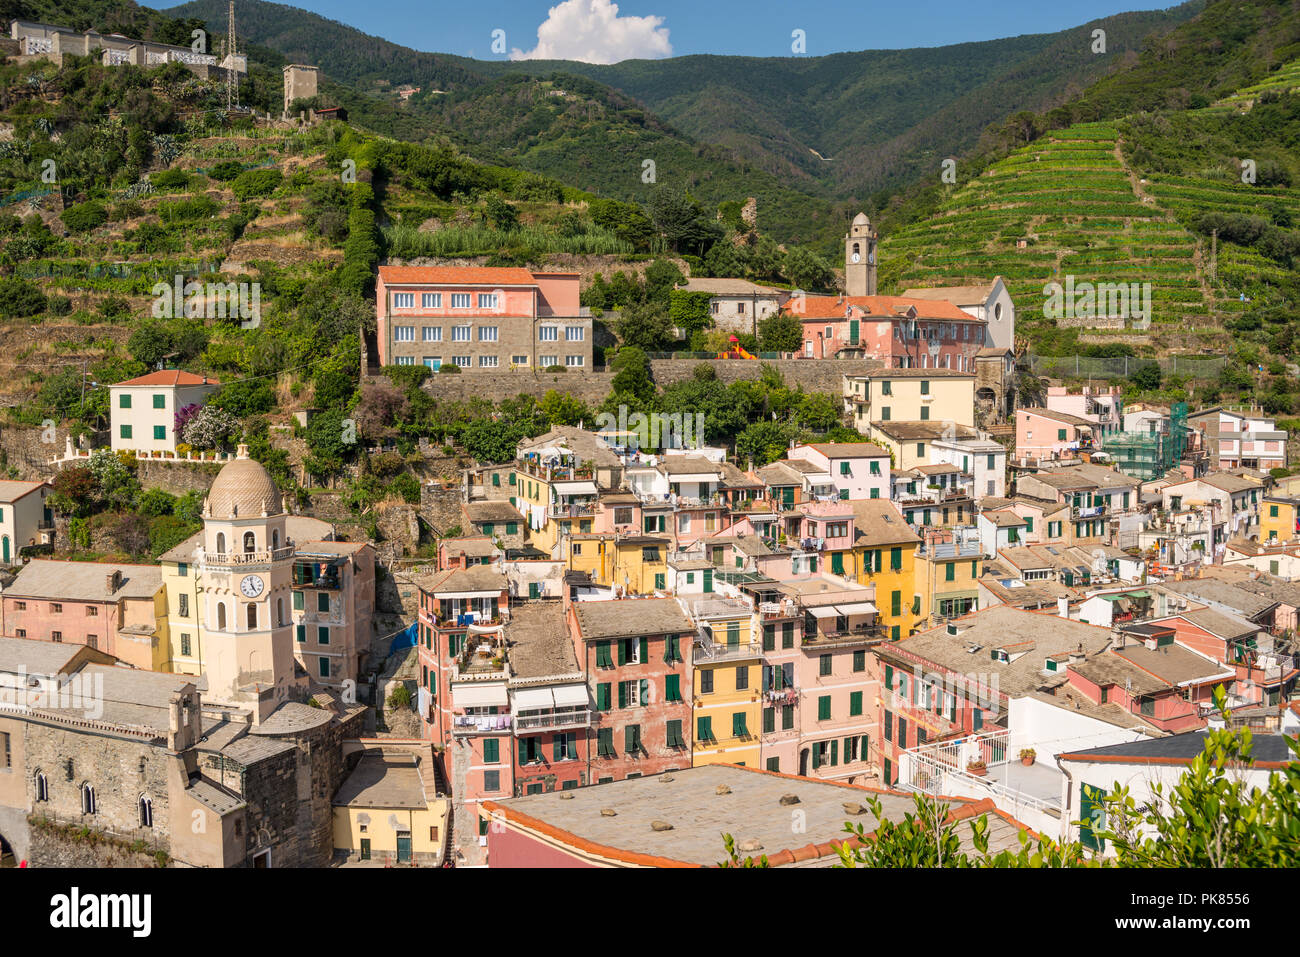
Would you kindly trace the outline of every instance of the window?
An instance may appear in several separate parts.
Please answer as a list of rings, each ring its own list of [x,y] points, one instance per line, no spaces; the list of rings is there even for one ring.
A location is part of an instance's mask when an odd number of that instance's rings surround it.
[[[644,679],[634,679],[632,680],[619,682],[618,691],[620,708],[636,707],[649,704],[649,694],[648,681]]]
[[[0,768],[7,769],[11,768],[12,762],[10,739],[9,733],[0,732]]]
[[[414,308],[414,293],[394,293],[393,298],[393,302],[394,308]]]
[[[498,367],[499,363],[498,357],[494,355],[490,356],[479,356],[479,368],[493,368]]]
[[[539,355],[538,368],[545,369],[558,364],[558,356],[554,355]]]
[[[580,355],[566,355],[565,360],[566,367],[583,367],[585,362],[584,357]]]
[[[565,340],[571,342],[578,342],[585,341],[585,329],[582,327],[571,327],[565,327]]]
[[[1058,441],[1066,441],[1067,431],[1066,429],[1059,429],[1057,432]]]
[[[478,296],[478,308],[483,309],[498,309],[499,296],[495,293],[480,293]]]
[[[519,366],[527,366],[529,363],[529,356],[521,354],[519,355],[512,355],[511,360],[512,365]]]
[[[552,325],[543,325],[539,327],[539,341],[546,342],[558,341],[558,333],[559,327]]]
[[[132,395],[124,393],[119,395],[119,409],[132,409]]]
[[[675,720],[670,720],[666,722],[666,745],[671,748],[677,749],[681,749],[686,747],[683,733],[682,722],[679,718]]]
[[[863,712],[863,693],[860,691],[850,693],[850,716],[860,716]]]
[[[640,729],[640,725],[629,725],[625,727],[625,753],[630,754],[637,754],[641,752],[642,748]]]
[[[484,787],[485,791],[496,791],[500,790],[500,772],[493,770],[484,772]]]
[[[326,645],[330,644],[330,630],[328,626],[318,626],[318,644],[322,645]]]
[[[776,725],[774,708],[764,708],[762,712],[762,733],[769,734],[774,733]]]
[[[191,655],[191,639],[190,635],[186,633],[181,633],[181,655],[187,657]]]
[[[422,308],[426,309],[437,308],[441,308],[442,304],[442,293],[423,293],[421,297]]]
[[[319,612],[328,613],[330,609],[330,598],[328,594],[320,591],[317,596],[317,611]]]
[[[712,730],[711,717],[697,717],[697,739],[702,742],[712,742],[716,741]]]
[[[81,805],[83,814],[92,815],[96,812],[96,801],[94,787],[88,783],[83,783],[80,787]]]
[[[787,705],[782,707],[782,730],[792,730],[794,727],[794,706]]]
[[[926,380],[922,380],[920,383],[920,395],[926,395],[930,394],[930,382]]]
[[[472,326],[468,325],[458,325],[452,327],[452,342],[466,342],[471,341]]]
[[[35,775],[35,801],[42,802],[48,801],[48,780],[46,776],[42,771],[38,769]]]
[[[598,730],[598,757],[609,758],[615,757],[615,753],[613,745],[613,728],[603,728]]]
[[[140,827],[145,828],[151,828],[153,825],[153,817],[152,800],[147,794],[143,794],[138,798],[139,820]]]
[[[442,326],[424,326],[422,329],[422,341],[427,342],[442,342]]]
[[[461,356],[452,356],[452,364],[456,365],[462,368],[471,368],[473,364],[471,356],[465,355]]]
[[[665,653],[664,658],[665,662],[670,664],[683,661],[683,659],[680,648],[680,636],[676,635],[671,635],[665,637]]]
[[[498,341],[498,326],[480,326],[478,329],[478,341],[483,342],[494,342]]]
[[[853,653],[853,663],[852,668],[853,672],[857,673],[865,671],[865,651],[858,650]]]
[[[748,666],[738,666],[736,670],[735,686],[737,691],[748,690],[748,682],[749,670]]]
[[[25,611],[27,607],[26,601],[15,601],[15,610],[20,611]]]
[[[732,736],[735,738],[748,738],[749,734],[746,721],[746,716],[744,712],[733,712],[732,717]]]
[[[665,677],[665,700],[668,702],[678,702],[683,701],[680,686],[680,676],[676,674],[667,674]]]
[[[825,695],[818,698],[818,720],[829,720],[831,717],[831,696]]]
[[[121,439],[132,439],[132,426],[128,424],[122,424],[119,431]]]
[[[467,309],[471,307],[471,294],[467,293],[453,293],[451,296],[451,307],[454,309]]]
[[[782,626],[782,649],[788,649],[794,647],[794,626],[793,622],[785,622]]]
[[[400,325],[394,327],[394,341],[399,342],[415,342],[415,326]]]
[[[822,654],[819,658],[819,672],[820,676],[828,676],[832,674],[833,664],[833,660],[831,654]]]
[[[700,690],[702,694],[708,694],[713,692],[714,688],[714,672],[710,669],[701,670],[700,679],[701,677],[701,685]]]
[[[519,738],[519,764],[540,763],[543,759],[541,738],[537,736]]]
[[[320,677],[330,677],[331,671],[329,658],[322,656],[319,659],[319,673]]]

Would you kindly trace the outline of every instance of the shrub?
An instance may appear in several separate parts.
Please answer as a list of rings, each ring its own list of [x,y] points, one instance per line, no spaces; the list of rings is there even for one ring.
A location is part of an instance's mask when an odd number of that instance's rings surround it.
[[[241,175],[244,171],[242,166],[239,162],[233,161],[227,161],[215,165],[208,170],[207,175],[211,178],[218,181],[225,182],[232,180]]]
[[[149,178],[156,190],[181,190],[189,186],[190,176],[186,171],[179,169],[169,169],[151,174]]]
[[[162,222],[171,223],[186,222],[209,218],[216,214],[219,208],[219,203],[205,195],[183,200],[167,201],[160,203],[157,211]]]
[[[103,225],[108,219],[108,213],[103,203],[97,201],[93,201],[72,206],[63,211],[60,218],[66,228],[72,233],[83,233]]]
[[[419,504],[421,489],[418,480],[409,473],[404,472],[393,479],[388,486],[388,492],[398,495],[408,504]]]
[[[46,305],[46,299],[37,286],[16,277],[0,278],[0,317],[9,318],[25,317],[44,312]]]
[[[268,196],[279,186],[283,179],[282,173],[277,169],[256,169],[243,172],[236,176],[230,186],[238,199],[243,200]]]
[[[458,374],[462,371],[459,366],[453,363],[440,365],[439,373],[448,374]]]
[[[390,694],[387,701],[388,706],[393,709],[401,709],[410,707],[413,699],[412,691],[403,683],[397,685]]]
[[[72,305],[71,301],[68,297],[60,296],[51,296],[47,301],[47,309],[50,314],[54,316],[67,316],[72,310]]]

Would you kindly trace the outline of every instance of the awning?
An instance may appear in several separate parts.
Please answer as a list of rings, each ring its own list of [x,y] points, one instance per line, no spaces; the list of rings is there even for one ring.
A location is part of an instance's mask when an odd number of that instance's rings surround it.
[[[551,709],[554,705],[552,691],[548,686],[540,688],[518,688],[513,690],[513,708],[518,711]]]
[[[553,487],[556,493],[561,496],[580,495],[597,495],[597,485],[592,481],[561,481],[553,483]]]
[[[588,689],[585,684],[555,685],[552,690],[556,707],[587,707],[589,703]]]
[[[819,619],[836,617],[838,613],[834,606],[822,606],[820,607],[813,607],[806,610],[814,616]]]
[[[505,683],[494,682],[489,684],[454,683],[452,687],[453,705],[456,709],[475,707],[508,706],[509,701]]]
[[[878,609],[872,602],[859,602],[836,606],[837,611],[842,615],[868,614],[877,613]]]

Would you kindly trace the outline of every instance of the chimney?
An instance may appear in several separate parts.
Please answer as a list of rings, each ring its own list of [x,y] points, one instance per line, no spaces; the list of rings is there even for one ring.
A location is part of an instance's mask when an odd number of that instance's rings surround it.
[[[106,589],[109,596],[113,595],[121,586],[121,571],[116,569],[106,576]]]
[[[1058,616],[1065,619],[1069,619],[1069,602],[1068,597],[1064,596],[1058,597]]]

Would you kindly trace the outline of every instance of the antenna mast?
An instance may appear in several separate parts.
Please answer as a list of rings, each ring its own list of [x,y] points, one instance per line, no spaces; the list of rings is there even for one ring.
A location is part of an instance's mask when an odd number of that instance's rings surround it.
[[[236,41],[235,26],[234,0],[228,0],[228,32],[226,46],[226,110],[229,114],[233,107],[238,107],[238,81],[235,66]]]

